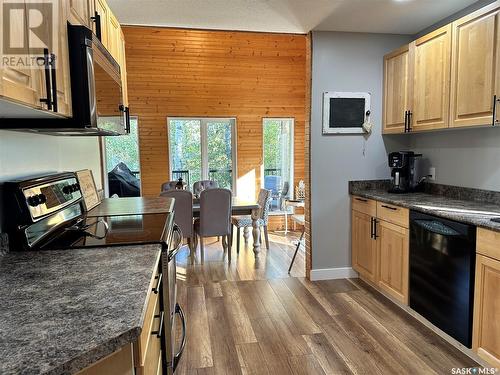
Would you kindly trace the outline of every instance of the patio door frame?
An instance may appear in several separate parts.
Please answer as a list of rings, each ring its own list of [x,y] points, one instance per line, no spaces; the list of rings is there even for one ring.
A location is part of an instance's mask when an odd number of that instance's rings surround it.
[[[231,126],[231,146],[232,172],[232,192],[235,197],[237,194],[237,117],[219,117],[199,116],[201,117],[193,116],[167,116],[167,141],[169,164],[169,179],[172,180],[172,156],[170,146],[170,141],[169,137],[170,133],[170,120],[200,120],[200,132],[202,169],[201,174],[203,180],[208,180],[209,178],[207,126],[207,122],[228,121],[232,121]],[[192,181],[193,184],[196,181]]]

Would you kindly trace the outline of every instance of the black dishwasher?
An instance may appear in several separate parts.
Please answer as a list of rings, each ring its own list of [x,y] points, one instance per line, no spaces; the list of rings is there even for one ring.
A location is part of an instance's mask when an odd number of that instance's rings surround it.
[[[410,263],[409,299],[410,307],[439,328],[466,346],[470,348],[472,343],[472,321],[476,234],[476,227],[417,212],[411,210],[410,217]]]

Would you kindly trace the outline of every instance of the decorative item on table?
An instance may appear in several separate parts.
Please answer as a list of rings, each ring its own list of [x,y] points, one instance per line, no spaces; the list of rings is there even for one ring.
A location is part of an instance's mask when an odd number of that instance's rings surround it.
[[[180,190],[185,190],[186,186],[186,183],[182,181],[184,180],[181,178],[179,178],[178,181],[175,186],[175,189]]]
[[[305,186],[305,184],[303,180],[300,180],[298,184],[298,186],[296,186],[296,199],[299,200],[304,200],[305,198],[306,191]]]
[[[92,171],[88,169],[84,169],[76,172],[77,177],[80,188],[85,206],[86,211],[89,211],[93,208],[100,204],[100,201]]]
[[[371,111],[370,106],[370,100],[371,94],[367,92],[325,92],[323,99],[323,135],[336,134],[369,134],[372,128],[372,124],[370,120]]]

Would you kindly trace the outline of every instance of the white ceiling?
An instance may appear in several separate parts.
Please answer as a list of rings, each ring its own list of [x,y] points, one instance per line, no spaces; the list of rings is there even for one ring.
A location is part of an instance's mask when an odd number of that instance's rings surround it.
[[[320,30],[381,33],[414,34],[421,30],[477,1],[478,0],[108,0],[110,7],[122,24],[163,26],[189,28],[296,33],[305,33],[311,30]]]

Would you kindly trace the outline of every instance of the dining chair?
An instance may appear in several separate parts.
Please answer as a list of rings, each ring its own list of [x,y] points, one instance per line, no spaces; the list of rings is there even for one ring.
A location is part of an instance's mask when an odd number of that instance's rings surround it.
[[[193,210],[193,196],[191,191],[174,189],[160,193],[160,196],[164,197],[175,198],[174,207],[174,221],[180,228],[184,237],[187,238],[192,260],[194,260],[193,254],[196,249],[194,246]]]
[[[203,262],[204,258],[204,237],[210,237],[221,236],[223,250],[228,253],[228,260],[231,261],[231,241],[228,240],[231,233],[231,222],[232,196],[231,190],[219,188],[214,188],[201,191],[200,197],[200,217],[195,220],[194,228],[195,230],[195,248],[199,238],[201,258]]]
[[[231,219],[231,243],[232,241],[234,227],[238,228],[237,229],[237,253],[239,253],[240,243],[240,229],[245,228],[252,227],[252,217],[256,217],[258,218],[257,222],[259,227],[263,227],[266,245],[266,248],[269,249],[268,224],[269,211],[270,205],[272,198],[272,191],[265,189],[261,189],[259,193],[258,202],[260,208],[253,210],[252,215],[238,216],[233,216]]]
[[[178,181],[167,181],[161,185],[161,191],[163,192],[167,191],[174,190],[176,189],[176,185]]]
[[[201,192],[205,190],[210,189],[218,188],[218,184],[216,181],[210,180],[200,180],[202,181],[198,181],[193,184],[193,193],[195,197],[200,197]]]

